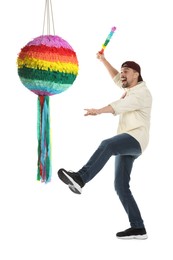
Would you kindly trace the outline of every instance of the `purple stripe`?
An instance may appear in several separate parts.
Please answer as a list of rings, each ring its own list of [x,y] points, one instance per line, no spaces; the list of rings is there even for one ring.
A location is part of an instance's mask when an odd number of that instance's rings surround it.
[[[42,44],[43,45],[45,45],[49,47],[55,47],[59,48],[61,47],[66,48],[72,50],[73,50],[73,49],[68,42],[61,38],[62,37],[57,36],[47,35],[42,35],[44,36],[40,36],[33,39],[32,41],[28,42],[27,46],[35,45],[38,46]]]
[[[33,92],[37,95],[42,96],[51,96],[55,94],[56,93],[52,93],[44,91],[34,90],[30,90]]]

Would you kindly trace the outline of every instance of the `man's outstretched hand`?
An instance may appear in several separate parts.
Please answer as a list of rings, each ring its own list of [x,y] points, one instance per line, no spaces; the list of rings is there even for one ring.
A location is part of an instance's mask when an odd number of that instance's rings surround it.
[[[95,116],[99,114],[99,109],[95,109],[91,108],[93,109],[83,109],[87,112],[83,115],[86,116],[90,116],[88,115]]]

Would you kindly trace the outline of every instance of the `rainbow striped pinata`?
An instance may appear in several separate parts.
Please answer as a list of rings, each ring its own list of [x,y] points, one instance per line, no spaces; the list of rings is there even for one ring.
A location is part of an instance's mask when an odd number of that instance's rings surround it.
[[[47,35],[43,35],[33,39],[33,40],[28,43],[21,50],[17,58],[18,74],[23,85],[34,93],[38,95],[38,118],[37,116],[38,121],[37,125],[38,129],[38,164],[37,179],[45,183],[51,180],[51,158],[50,133],[49,96],[60,93],[68,89],[73,83],[77,77],[79,68],[76,54],[68,42],[58,36]]]

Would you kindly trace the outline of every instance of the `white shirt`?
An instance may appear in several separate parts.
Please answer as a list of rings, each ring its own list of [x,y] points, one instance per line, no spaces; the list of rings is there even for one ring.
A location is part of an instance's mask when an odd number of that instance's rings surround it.
[[[127,93],[125,97],[110,104],[115,111],[115,115],[119,115],[119,123],[117,131],[118,134],[123,133],[127,133],[134,137],[139,143],[143,152],[147,146],[149,141],[150,119],[152,103],[152,98],[151,94],[144,81],[142,81],[135,86],[131,88],[126,89]],[[122,84],[120,78],[120,74],[117,74],[113,79],[116,84],[122,88]]]

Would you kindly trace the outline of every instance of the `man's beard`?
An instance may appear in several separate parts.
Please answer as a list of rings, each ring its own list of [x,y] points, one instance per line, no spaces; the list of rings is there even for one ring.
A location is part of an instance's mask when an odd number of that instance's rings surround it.
[[[122,83],[122,88],[128,88],[128,82],[124,83],[126,84]]]

